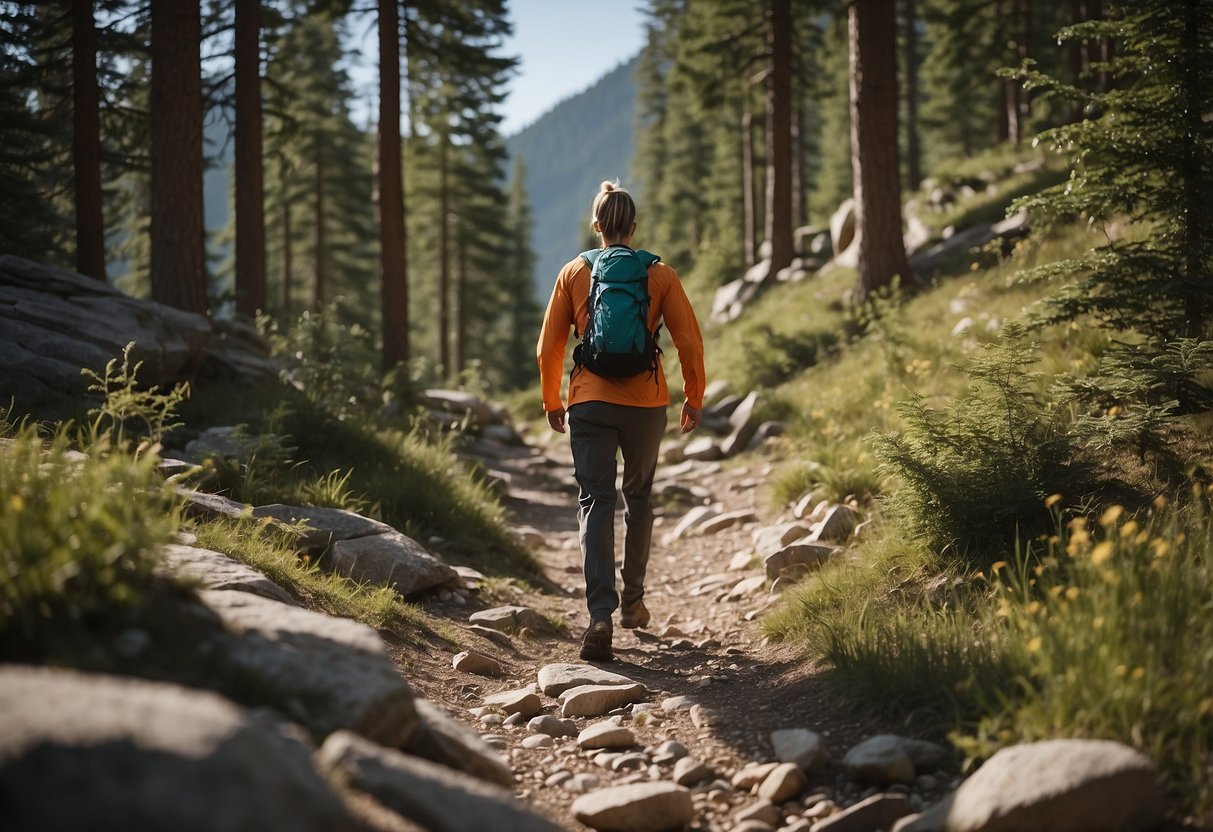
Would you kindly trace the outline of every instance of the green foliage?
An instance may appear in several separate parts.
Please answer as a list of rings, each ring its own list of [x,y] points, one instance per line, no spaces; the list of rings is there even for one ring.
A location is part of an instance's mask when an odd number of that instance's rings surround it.
[[[1213,806],[1213,792],[1207,776],[1208,759],[1213,750],[1213,620],[1208,613],[1213,603],[1213,523],[1208,512],[1208,492],[1199,485],[1186,508],[1172,509],[1160,498],[1152,509],[1133,518],[1114,505],[1096,520],[1080,517],[1063,526],[1041,548],[1039,565],[1027,556],[994,573],[990,606],[1007,624],[1001,648],[1012,666],[1023,668],[1017,687],[1007,690],[1001,704],[961,744],[970,754],[986,756],[999,746],[1060,735],[1117,739],[1152,756],[1168,785],[1184,796],[1184,802],[1200,810]]]
[[[61,429],[45,445],[33,428],[22,428],[11,438],[0,441],[0,650],[28,646],[66,628],[84,628],[99,620],[113,620],[129,614],[143,603],[150,585],[158,547],[170,540],[176,528],[174,501],[162,487],[153,453],[134,459],[102,439],[82,453],[72,450],[73,438]]]
[[[1091,91],[1055,80],[1028,63],[1018,73],[1027,88],[1074,101],[1090,118],[1044,132],[1038,140],[1075,155],[1070,181],[1021,200],[1017,206],[1031,211],[1039,223],[1081,217],[1106,226],[1116,217],[1127,217],[1151,230],[1144,240],[1120,240],[1110,235],[1105,243],[1082,256],[1026,272],[1024,280],[1061,280],[1041,311],[1043,321],[1068,320],[1087,314],[1110,329],[1141,331],[1157,343],[1179,336],[1205,338],[1210,328],[1209,311],[1213,296],[1213,205],[1206,196],[1213,191],[1213,122],[1203,116],[1213,108],[1213,1],[1176,3],[1163,0],[1116,4],[1107,21],[1092,21],[1061,30],[1062,40],[1117,39],[1117,52],[1106,69],[1118,80],[1114,89]]]
[[[199,546],[226,554],[255,568],[309,606],[337,616],[352,618],[375,628],[401,631],[406,626],[424,626],[424,616],[415,606],[405,603],[394,589],[382,585],[360,584],[344,577],[320,570],[316,564],[297,555],[290,535],[251,519],[237,520],[222,519],[197,524],[194,529]]]
[[[886,468],[901,481],[889,500],[894,513],[936,550],[955,547],[959,552],[981,558],[1009,549],[1018,535],[1030,535],[1048,520],[1041,508],[1045,496],[1064,490],[1073,479],[1067,438],[1047,405],[1034,393],[1035,375],[1027,370],[1036,360],[1036,346],[1024,342],[1022,329],[1008,324],[1002,343],[988,347],[967,368],[974,383],[942,413],[927,406],[920,394],[914,394],[898,408],[906,428],[876,436],[875,452]]]
[[[106,433],[119,448],[125,447],[128,441],[127,430],[133,428],[143,443],[158,444],[165,434],[182,423],[174,421],[180,404],[189,397],[189,385],[186,381],[178,384],[163,394],[158,386],[145,389],[139,386],[137,376],[143,362],[138,362],[131,366],[130,355],[136,342],[130,342],[123,348],[122,363],[118,366],[116,357],[108,361],[102,375],[85,367],[81,373],[93,382],[88,388],[89,392],[101,394],[105,399],[100,406],[89,411],[93,437]]]

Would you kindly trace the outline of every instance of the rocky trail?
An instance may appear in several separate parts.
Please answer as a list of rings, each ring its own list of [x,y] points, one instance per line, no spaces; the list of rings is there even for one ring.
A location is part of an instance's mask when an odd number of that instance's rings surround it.
[[[564,828],[661,829],[687,824],[694,829],[882,829],[936,798],[950,783],[936,771],[946,755],[940,746],[892,738],[888,727],[858,716],[822,674],[788,648],[767,645],[757,619],[790,579],[774,569],[774,587],[759,552],[782,552],[820,526],[790,517],[771,517],[759,487],[770,466],[762,459],[729,463],[689,460],[660,467],[655,490],[667,502],[656,523],[646,598],[653,619],[647,628],[631,631],[615,626],[615,662],[587,665],[578,658],[579,638],[586,621],[576,520],[576,491],[566,439],[558,437],[545,448],[503,447],[483,464],[510,485],[506,503],[521,533],[530,539],[553,592],[517,591],[509,606],[469,614],[463,599],[425,602],[429,611],[497,630],[477,635],[473,655],[448,655],[408,656],[406,674],[424,697],[444,704],[509,760],[518,796]],[[799,547],[816,557],[835,548],[817,542]],[[867,738],[882,736],[874,747],[843,757]],[[564,622],[567,632],[555,632],[546,621]],[[622,541],[623,521],[619,511],[616,536]]]

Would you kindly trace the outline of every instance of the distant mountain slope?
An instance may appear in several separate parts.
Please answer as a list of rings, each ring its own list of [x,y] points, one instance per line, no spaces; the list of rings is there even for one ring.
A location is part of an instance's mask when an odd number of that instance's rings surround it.
[[[534,220],[532,244],[537,256],[535,283],[537,294],[546,302],[559,268],[579,252],[588,226],[590,204],[601,180],[618,179],[629,188],[630,161],[632,157],[636,90],[634,79],[637,58],[633,58],[607,74],[586,91],[561,102],[534,123],[506,141],[511,154],[521,154],[527,167],[527,184]]]

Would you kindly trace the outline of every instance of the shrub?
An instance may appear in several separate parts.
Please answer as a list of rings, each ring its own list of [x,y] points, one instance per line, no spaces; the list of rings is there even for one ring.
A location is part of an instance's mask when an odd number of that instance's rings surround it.
[[[112,450],[104,439],[82,454],[71,450],[72,439],[62,429],[45,445],[33,429],[26,428],[0,443],[0,644],[7,650],[36,640],[59,628],[123,614],[140,605],[150,584],[158,547],[169,540],[177,528],[172,500],[161,486],[154,453],[135,458]]]
[[[875,448],[884,468],[902,481],[889,500],[894,513],[936,550],[955,546],[961,554],[980,553],[987,558],[1009,550],[1017,537],[1048,527],[1048,516],[1042,502],[1049,494],[1066,491],[1075,474],[1070,464],[1071,453],[1065,433],[1057,428],[1055,413],[1034,394],[1035,375],[1026,369],[1035,362],[1035,346],[1024,342],[1021,328],[1008,324],[1003,342],[989,346],[967,368],[974,382],[943,414],[927,407],[921,395],[914,395],[898,408],[906,425],[902,432],[876,435]]]

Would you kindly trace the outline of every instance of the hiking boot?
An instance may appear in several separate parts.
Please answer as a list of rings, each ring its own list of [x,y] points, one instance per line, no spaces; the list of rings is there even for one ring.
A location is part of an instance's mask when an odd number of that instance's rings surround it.
[[[635,602],[623,604],[621,608],[621,627],[628,629],[646,628],[649,623],[650,619],[650,614],[643,602],[642,598],[635,601]]]
[[[583,637],[580,658],[589,661],[613,661],[612,642],[612,627],[610,621],[600,620],[592,620]]]

